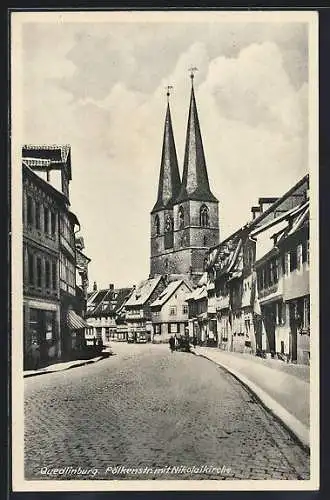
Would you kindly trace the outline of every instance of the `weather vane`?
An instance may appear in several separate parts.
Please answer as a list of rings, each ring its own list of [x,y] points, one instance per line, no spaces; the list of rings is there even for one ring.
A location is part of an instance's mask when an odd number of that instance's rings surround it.
[[[198,68],[194,66],[191,66],[188,71],[190,72],[190,77],[193,85],[194,74],[197,70],[198,72]]]
[[[167,94],[167,100],[169,101],[170,94],[170,90],[173,89],[173,86],[169,85],[166,87],[167,91],[166,96]]]

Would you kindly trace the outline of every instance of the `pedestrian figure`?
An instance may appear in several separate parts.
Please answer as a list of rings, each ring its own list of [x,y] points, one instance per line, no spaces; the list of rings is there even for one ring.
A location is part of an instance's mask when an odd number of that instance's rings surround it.
[[[195,335],[193,338],[193,344],[194,348],[196,348],[197,342],[197,338]]]
[[[32,341],[31,349],[33,364],[33,366],[35,370],[39,368],[40,360],[40,351],[38,343],[36,341]]]
[[[175,340],[173,336],[172,335],[169,339],[169,346],[172,353],[173,353],[173,352],[175,349]]]

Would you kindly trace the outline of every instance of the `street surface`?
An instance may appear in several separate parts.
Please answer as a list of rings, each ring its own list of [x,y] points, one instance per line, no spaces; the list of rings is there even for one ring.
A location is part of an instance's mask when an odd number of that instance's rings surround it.
[[[25,479],[233,479],[309,479],[309,456],[291,437],[275,418],[263,409],[253,397],[236,379],[208,360],[191,354],[178,352],[171,353],[166,345],[135,345],[113,342],[112,347],[115,355],[93,364],[64,371],[24,379],[25,389]]]

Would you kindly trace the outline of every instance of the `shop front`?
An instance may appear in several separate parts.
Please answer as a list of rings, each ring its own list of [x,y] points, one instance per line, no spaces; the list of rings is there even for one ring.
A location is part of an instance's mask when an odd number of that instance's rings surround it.
[[[60,316],[58,303],[53,303],[36,300],[26,300],[24,303],[24,369],[35,369],[46,365],[57,360],[61,355],[61,345],[59,325],[59,320]]]

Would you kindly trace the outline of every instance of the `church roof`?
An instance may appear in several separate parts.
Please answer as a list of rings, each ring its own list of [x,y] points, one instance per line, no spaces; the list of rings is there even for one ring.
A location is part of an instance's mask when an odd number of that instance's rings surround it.
[[[189,114],[187,128],[185,151],[182,183],[180,191],[176,201],[178,203],[188,200],[192,200],[217,202],[218,201],[212,193],[210,189],[204,152],[200,128],[193,85],[192,84],[191,94]]]
[[[164,131],[162,153],[157,200],[151,213],[167,208],[171,208],[179,192],[181,184],[174,138],[172,124],[169,102],[168,104],[166,113]]]

